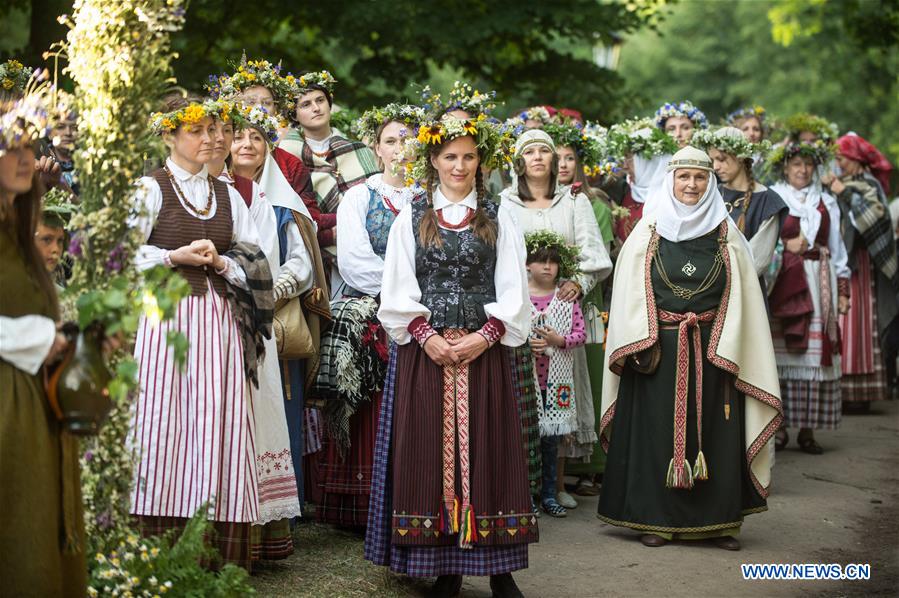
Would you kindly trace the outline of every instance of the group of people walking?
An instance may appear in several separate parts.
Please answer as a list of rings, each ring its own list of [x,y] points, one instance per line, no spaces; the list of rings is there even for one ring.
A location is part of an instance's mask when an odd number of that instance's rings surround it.
[[[199,508],[207,508],[220,557],[250,569],[255,560],[284,558],[293,552],[291,528],[307,518],[365,530],[365,559],[405,575],[436,578],[433,596],[456,596],[466,575],[488,576],[495,596],[521,596],[511,573],[528,566],[528,545],[538,540],[538,517],[564,517],[581,496],[599,496],[598,519],[639,531],[644,545],[707,538],[732,551],[745,515],[766,510],[775,451],[789,445],[788,430],[798,428],[797,445],[808,454],[824,451],[813,431],[837,428],[843,410],[887,397],[887,376],[894,376],[898,281],[895,232],[888,204],[890,162],[854,132],[837,138],[828,122],[807,114],[785,121],[784,137],[765,141],[765,114],[758,107],[735,112],[715,131],[691,103],[664,104],[652,119],[637,119],[606,128],[584,122],[577,111],[535,106],[502,123],[493,116],[493,98],[459,83],[446,99],[431,94],[423,105],[393,103],[366,111],[349,137],[331,125],[337,81],[325,70],[292,75],[267,61],[243,58],[234,72],[211,77],[205,97],[173,92],[148,119],[168,151],[136,184],[134,226],[144,240],[133,266],[173,268],[191,287],[170,321],[142,318],[133,347],[141,390],[134,400],[129,441],[135,456],[131,513],[142,534],[182,528]],[[2,232],[4,267],[1,374],[14,396],[3,404],[1,509],[21,512],[24,486],[49,497],[70,496],[58,427],[45,404],[39,370],[60,352],[53,276],[62,284],[59,243],[35,241],[38,226],[65,229],[39,201],[45,183],[75,187],[40,155],[19,97],[4,98],[0,174]],[[62,547],[39,568],[29,550],[3,568],[5,579],[72,584]],[[5,458],[37,443],[48,464],[40,477]],[[181,332],[190,341],[185,365],[176,365],[171,332]],[[75,140],[56,135],[49,146],[70,152]],[[43,526],[62,526],[60,513]]]

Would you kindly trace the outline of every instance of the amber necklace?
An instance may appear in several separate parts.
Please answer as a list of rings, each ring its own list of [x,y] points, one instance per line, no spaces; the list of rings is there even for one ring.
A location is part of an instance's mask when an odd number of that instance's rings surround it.
[[[205,207],[201,209],[196,208],[187,200],[186,196],[178,184],[176,179],[166,165],[164,169],[176,192],[186,209],[199,217],[206,217],[210,212],[212,207],[213,197],[213,176],[207,175],[208,192],[207,201]]]

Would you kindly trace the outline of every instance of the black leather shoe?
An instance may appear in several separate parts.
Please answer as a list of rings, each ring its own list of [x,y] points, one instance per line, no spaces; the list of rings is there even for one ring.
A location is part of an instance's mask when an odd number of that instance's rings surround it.
[[[664,538],[655,534],[643,534],[640,539],[643,544],[648,547],[657,547],[664,546],[668,541]]]
[[[727,550],[735,551],[739,551],[741,547],[740,541],[731,536],[724,536],[722,537],[718,537],[714,539],[715,543],[719,548]]]
[[[490,586],[494,598],[525,598],[517,586],[510,572],[503,574],[490,576]]]
[[[441,575],[436,580],[426,595],[429,598],[452,598],[458,595],[461,590],[463,579],[462,575]]]

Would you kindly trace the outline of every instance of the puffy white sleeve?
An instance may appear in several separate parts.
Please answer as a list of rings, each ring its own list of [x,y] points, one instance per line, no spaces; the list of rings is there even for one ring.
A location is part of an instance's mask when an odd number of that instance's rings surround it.
[[[129,224],[140,231],[143,240],[145,243],[151,234],[162,206],[162,194],[158,183],[151,177],[143,177],[137,181],[137,189],[132,199],[135,205],[135,211]],[[164,265],[163,257],[166,250],[153,245],[143,244],[138,249],[134,261],[135,267],[141,271],[160,265]]]
[[[760,277],[768,270],[772,262],[780,231],[779,221],[780,215],[776,213],[762,223],[753,238],[749,240],[749,245],[751,249],[753,261],[757,273]]]
[[[261,250],[262,244],[256,225],[242,197],[234,187],[228,185],[229,196],[232,216],[232,243],[242,242],[253,245]],[[222,275],[228,282],[245,290],[249,288],[247,283],[245,271],[232,259],[223,255],[223,259],[227,262],[228,266]]]
[[[850,278],[851,271],[848,265],[848,256],[844,241],[842,237],[840,228],[841,216],[840,209],[836,201],[832,199],[825,202],[830,218],[830,224],[828,238],[828,246],[831,256],[831,261],[834,267],[837,278]]]
[[[528,281],[525,263],[527,255],[523,236],[507,204],[500,204],[498,211],[498,234],[496,244],[497,257],[494,278],[496,301],[485,305],[485,311],[488,317],[492,317],[502,321],[505,327],[505,333],[500,342],[504,345],[516,347],[526,342],[530,331],[531,317],[531,306],[528,290]]]
[[[580,253],[579,257],[581,272],[576,278],[576,282],[581,286],[582,291],[585,295],[590,292],[597,282],[604,280],[612,272],[612,263],[605,245],[592,207],[587,197],[580,193],[574,196],[574,219],[575,240]]]
[[[294,297],[307,291],[313,286],[312,259],[301,235],[299,227],[294,220],[287,224],[286,234],[287,248],[285,261],[281,266],[281,271],[276,286],[288,289],[287,292],[282,292],[281,297]]]
[[[415,264],[415,239],[412,222],[412,209],[411,204],[402,209],[391,227],[385,256],[383,280],[381,290],[381,304],[377,315],[385,331],[400,345],[409,343],[412,337],[407,328],[412,321],[418,317],[430,318],[430,310],[420,303],[422,293],[417,280]]]
[[[384,272],[384,260],[374,252],[365,225],[368,212],[369,197],[368,186],[361,184],[348,189],[336,212],[337,226],[337,254],[338,268],[343,279],[351,287],[367,295],[376,296],[381,292],[382,279]]]
[[[37,373],[52,347],[56,334],[56,323],[50,318],[39,315],[27,315],[19,317],[0,316],[0,359],[29,374],[33,375]]]

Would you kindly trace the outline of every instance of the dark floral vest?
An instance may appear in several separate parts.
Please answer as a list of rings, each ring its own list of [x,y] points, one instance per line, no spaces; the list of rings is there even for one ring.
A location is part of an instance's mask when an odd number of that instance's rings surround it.
[[[496,300],[494,277],[496,262],[496,250],[475,236],[471,228],[458,231],[438,229],[444,245],[423,247],[419,235],[419,227],[428,205],[426,201],[412,202],[412,220],[416,243],[416,275],[422,294],[421,303],[431,311],[430,325],[437,330],[451,328],[480,329],[488,320],[483,306]],[[498,206],[495,202],[486,202],[484,207],[489,218],[496,223]]]

